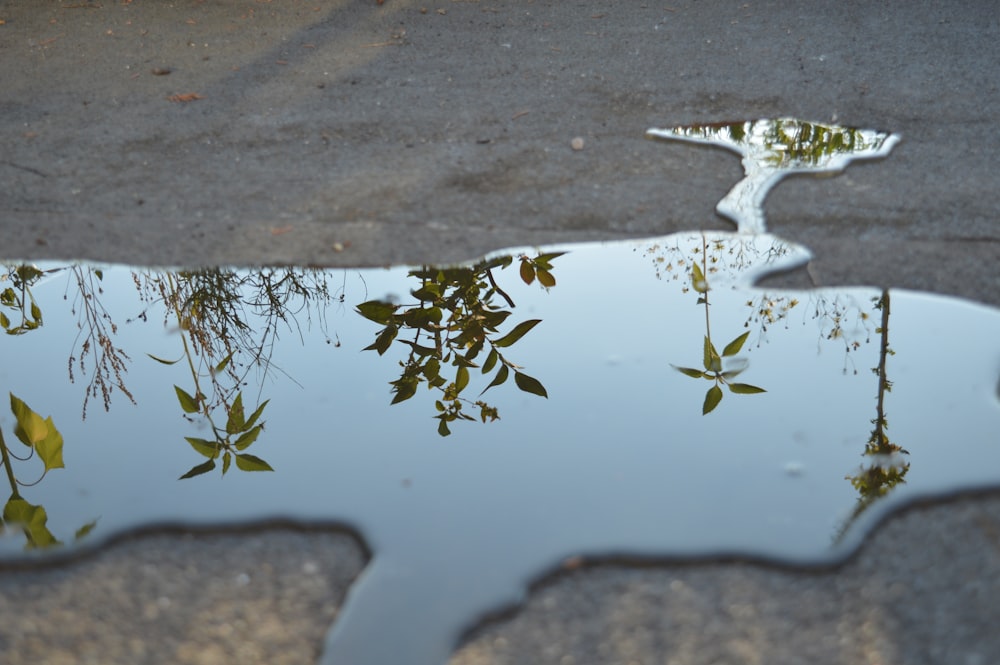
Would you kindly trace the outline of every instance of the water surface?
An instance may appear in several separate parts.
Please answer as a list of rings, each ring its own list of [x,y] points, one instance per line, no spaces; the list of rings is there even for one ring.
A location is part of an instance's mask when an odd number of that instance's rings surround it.
[[[170,270],[79,264],[8,265],[0,289],[4,348],[0,382],[11,397],[0,416],[8,494],[3,557],[92,546],[123,530],[160,523],[215,524],[278,518],[346,524],[356,530],[374,554],[329,637],[324,663],[444,662],[461,634],[483,614],[519,601],[531,581],[565,561],[585,557],[679,557],[730,554],[808,564],[832,561],[850,552],[889,510],[915,499],[1000,481],[1000,342],[1000,312],[958,300],[888,289],[774,290],[752,286],[758,276],[806,263],[809,251],[768,233],[689,232],[631,242],[509,250],[463,266],[423,266],[388,270],[236,269]]]

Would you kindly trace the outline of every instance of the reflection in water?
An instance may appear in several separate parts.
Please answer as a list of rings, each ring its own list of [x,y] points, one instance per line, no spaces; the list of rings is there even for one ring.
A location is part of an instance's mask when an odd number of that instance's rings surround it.
[[[851,160],[885,157],[900,138],[896,135],[879,131],[830,126],[790,119],[763,120],[647,130],[647,137],[655,139],[687,141],[727,148],[741,154],[745,176],[719,203],[716,209],[722,215],[736,222],[739,231],[758,233],[766,231],[763,203],[768,192],[781,178],[794,173],[833,173],[842,171]]]
[[[20,541],[6,539],[8,551],[69,541],[78,529],[95,543],[123,528],[162,521],[214,522],[283,516],[354,523],[375,553],[332,634],[327,662],[443,662],[459,635],[480,613],[517,600],[527,583],[565,557],[619,552],[639,556],[733,551],[809,562],[848,552],[887,509],[915,496],[994,481],[998,451],[988,435],[1000,425],[995,393],[1000,316],[993,310],[945,299],[868,289],[779,292],[749,287],[745,274],[802,263],[809,252],[772,236],[714,232],[549,252],[511,252],[468,267],[355,272],[205,270],[196,273],[44,266],[28,285],[25,267],[11,267],[5,282],[16,292],[2,306],[8,328],[28,330],[6,336],[0,379],[21,405],[0,421],[4,450],[16,454],[28,409],[65,439],[62,467],[28,489],[52,455],[36,444],[34,462],[4,457],[12,494],[3,520]],[[126,361],[105,380],[128,394],[82,416],[80,407],[93,388],[68,382],[66,358],[72,355],[75,375],[95,376],[96,349]],[[491,409],[441,440],[442,416],[470,389],[461,369],[481,375]],[[502,367],[532,377],[543,390],[497,390]],[[707,404],[705,389],[734,387],[739,398]],[[199,472],[261,469],[256,460],[274,473],[228,473],[221,484]],[[420,368],[414,390],[399,381],[413,365]],[[894,441],[906,441],[906,452],[888,439],[886,413],[891,405]],[[413,627],[384,640],[387,625]],[[437,407],[409,397],[427,391]],[[701,361],[680,363],[698,345]],[[946,336],[962,336],[964,344],[940,344]],[[876,368],[875,400],[867,370]],[[860,454],[872,467],[855,471]]]
[[[698,295],[697,304],[704,307],[705,323],[702,369],[674,366],[678,371],[692,378],[702,378],[712,381],[713,385],[707,390],[702,409],[703,416],[716,408],[724,396],[723,385],[733,394],[754,394],[766,392],[763,388],[733,380],[745,371],[749,363],[746,358],[737,356],[750,334],[750,330],[740,334],[727,344],[720,355],[712,339],[710,316],[710,294],[711,286],[707,275],[711,274],[710,265],[717,265],[714,255],[710,263],[708,237],[703,235],[700,257],[696,256],[690,264],[692,287]],[[717,253],[731,253],[730,243],[716,238],[712,244]]]
[[[374,553],[329,636],[322,663],[439,665],[478,616],[520,601],[531,582],[569,557],[653,557],[736,553],[799,562],[825,561],[849,552],[888,510],[914,498],[998,481],[1000,412],[996,398],[1000,312],[964,302],[891,290],[855,289],[775,292],[751,286],[763,274],[802,265],[809,251],[765,233],[762,204],[768,189],[787,173],[838,171],[852,158],[885,156],[898,139],[892,134],[779,120],[648,131],[649,136],[722,145],[743,154],[746,176],[718,207],[738,223],[740,233],[683,233],[645,241],[499,254],[471,266],[337,272],[295,269],[160,272],[84,266],[10,266],[0,280],[0,323],[6,332],[0,381],[10,393],[12,419],[0,417],[0,450],[11,493],[2,515],[8,538],[0,554],[58,545],[58,534],[74,533],[92,545],[122,529],[161,522],[211,523],[284,517],[352,524]],[[874,368],[878,386],[873,413],[870,378],[857,368]],[[412,398],[422,389],[434,396],[434,412]],[[702,361],[674,366],[698,344]],[[891,388],[894,440],[888,437],[887,398]],[[263,472],[206,477],[215,468]],[[487,385],[472,399],[473,370]],[[720,404],[724,391],[751,397]],[[495,390],[512,375],[517,390]],[[105,409],[86,410],[90,398],[99,398]],[[404,304],[395,294],[404,288],[413,300]],[[457,420],[482,422],[450,429]]]
[[[386,300],[371,300],[358,305],[357,310],[363,316],[383,326],[373,343],[364,349],[384,355],[394,340],[409,347],[400,378],[391,382],[394,404],[411,399],[421,383],[440,394],[434,405],[438,413],[438,432],[442,437],[450,434],[449,424],[457,420],[476,420],[463,410],[463,404],[477,407],[482,423],[499,419],[498,409],[481,399],[471,400],[461,396],[470,383],[471,369],[485,375],[497,369],[491,381],[478,395],[504,383],[512,371],[517,388],[547,398],[544,385],[504,356],[504,349],[513,345],[539,323],[539,319],[522,321],[502,336],[497,330],[512,313],[515,303],[497,283],[493,272],[511,266],[514,257],[506,255],[481,261],[469,267],[425,267],[409,271],[408,275],[418,280],[418,287],[410,291],[416,304],[402,305]],[[519,256],[520,278],[529,285],[536,280],[545,289],[556,285],[551,262],[563,253],[538,254],[535,258]],[[442,363],[454,367],[454,378],[450,382],[442,373]],[[475,361],[484,351],[487,355],[481,366]]]
[[[883,290],[878,298],[873,299],[875,309],[881,312],[880,326],[876,330],[880,339],[878,365],[871,370],[877,377],[876,417],[871,421],[874,426],[863,452],[869,463],[847,478],[859,493],[858,502],[841,531],[842,534],[857,517],[877,500],[884,496],[899,484],[904,482],[910,467],[906,457],[910,452],[890,441],[887,432],[889,425],[886,417],[885,404],[886,394],[891,391],[892,385],[887,376],[887,363],[889,356],[896,354],[889,346],[890,305],[891,297],[889,290]]]

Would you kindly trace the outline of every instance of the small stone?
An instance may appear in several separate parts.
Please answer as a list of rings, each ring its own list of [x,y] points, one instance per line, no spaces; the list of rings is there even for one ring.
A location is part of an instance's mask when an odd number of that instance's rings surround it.
[[[345,247],[343,243],[339,242],[334,242],[332,246],[332,247],[335,252],[340,252],[344,251]]]
[[[584,149],[585,143],[584,139],[581,137],[576,137],[571,140],[571,148],[575,151],[579,151]]]

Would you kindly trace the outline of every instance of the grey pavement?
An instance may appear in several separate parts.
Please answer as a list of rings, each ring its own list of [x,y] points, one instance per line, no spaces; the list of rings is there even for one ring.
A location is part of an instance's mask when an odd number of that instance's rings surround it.
[[[163,265],[244,264],[374,265],[462,260],[508,246],[648,236],[695,228],[730,228],[712,209],[741,174],[738,158],[723,151],[646,141],[642,133],[651,126],[782,116],[897,131],[903,140],[885,161],[855,164],[835,179],[791,178],[774,189],[766,205],[770,231],[813,249],[811,266],[771,281],[792,286],[862,284],[934,291],[1000,306],[1000,135],[991,127],[1000,106],[1000,12],[994,2],[529,1],[361,0],[54,2],[1,0],[0,22],[0,256],[11,259],[78,259]],[[704,562],[642,567],[591,566],[556,577],[535,590],[526,609],[473,632],[453,663],[998,663],[1000,500],[978,495],[914,510],[888,522],[855,559],[837,570],[802,572],[749,562]],[[70,567],[30,571],[0,568],[0,662],[307,663],[318,654],[336,600],[362,565],[363,551],[348,535],[271,529],[185,537],[177,533],[137,536]]]

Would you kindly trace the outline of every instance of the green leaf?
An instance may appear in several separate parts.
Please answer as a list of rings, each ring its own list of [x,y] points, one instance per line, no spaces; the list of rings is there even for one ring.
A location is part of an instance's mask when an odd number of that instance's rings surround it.
[[[223,458],[222,475],[224,476],[230,468],[232,459],[232,453],[228,450],[224,453]]]
[[[398,380],[390,383],[394,386],[394,396],[390,404],[395,404],[406,400],[412,397],[415,393],[419,382],[417,378],[404,376]]]
[[[246,421],[244,424],[244,431],[246,431],[253,427],[258,419],[262,414],[265,408],[269,402],[269,400],[264,400],[257,408]]]
[[[434,327],[428,324],[439,324],[443,318],[443,312],[440,307],[412,307],[403,313],[403,320],[409,327]]]
[[[702,378],[707,375],[701,370],[690,368],[682,367],[671,365],[674,369],[684,374],[693,378]]]
[[[718,372],[722,370],[721,358],[708,336],[706,334],[704,341],[703,363],[706,370],[714,372]]]
[[[726,357],[734,355],[739,352],[748,337],[750,333],[748,330],[728,344],[724,349],[722,355]]]
[[[31,315],[34,320],[35,321],[40,323],[42,318],[42,314],[40,309],[35,302],[32,302],[30,308]]]
[[[540,319],[534,319],[525,321],[519,324],[507,334],[498,340],[494,341],[493,344],[496,347],[508,347],[516,342],[540,322]]]
[[[546,288],[550,288],[556,285],[556,279],[550,272],[542,268],[537,268],[536,273],[539,282]]]
[[[194,467],[178,479],[185,479],[195,477],[211,471],[215,468],[215,461],[210,459],[205,462]]]
[[[481,395],[491,388],[503,384],[507,380],[509,373],[507,365],[501,365],[499,370],[497,372],[492,381],[480,394]]]
[[[488,354],[487,358],[482,367],[482,373],[485,374],[491,371],[494,367],[499,357],[498,353],[495,349],[491,349],[490,353]]]
[[[437,358],[431,358],[422,366],[422,372],[429,382],[438,377],[440,373],[440,363]]]
[[[378,336],[374,342],[363,350],[376,350],[380,355],[384,355],[390,346],[397,333],[397,328],[393,325],[388,325]]]
[[[712,411],[720,402],[723,396],[723,393],[721,389],[718,385],[714,385],[706,394],[703,406],[703,415],[704,415]]]
[[[530,285],[535,279],[535,271],[533,266],[529,260],[522,260],[519,269],[521,278],[526,284]]]
[[[423,302],[432,302],[441,297],[440,285],[433,282],[427,282],[419,290],[411,290],[411,293],[414,297]]]
[[[44,507],[31,504],[19,497],[12,497],[5,506],[3,512],[3,521],[8,524],[19,526],[23,531],[27,539],[27,548],[31,549],[48,547],[61,544],[47,528],[47,515]]]
[[[180,361],[184,357],[182,356],[176,360],[172,361],[167,360],[163,359],[151,354],[147,353],[146,355],[156,361],[162,364],[167,365],[172,365]]]
[[[483,326],[494,332],[513,312],[506,310],[488,310],[482,313],[482,318]]]
[[[469,366],[475,366],[472,362],[482,350],[484,346],[484,337],[481,337],[475,341],[464,356],[465,360],[469,361]]]
[[[470,360],[465,356],[460,355],[456,355],[452,363],[454,365],[459,367],[472,368],[476,368],[479,366]]]
[[[699,293],[706,293],[709,289],[707,281],[703,272],[698,263],[692,263],[692,285],[695,291]]]
[[[273,471],[273,468],[266,462],[260,458],[250,454],[235,454],[235,461],[237,468],[243,471]]]
[[[32,447],[48,435],[48,428],[44,419],[30,408],[21,400],[9,392],[11,410],[16,420],[15,436],[26,445]]]
[[[45,470],[47,471],[55,468],[64,468],[63,455],[63,446],[64,442],[61,434],[56,428],[51,418],[49,416],[45,421],[47,428],[47,432],[46,436],[35,444],[35,449],[44,463]]]
[[[217,373],[222,372],[230,362],[233,356],[233,352],[230,352],[223,360],[214,367],[214,372]]]
[[[233,447],[240,451],[244,450],[252,444],[256,440],[263,429],[263,425],[257,425],[240,436],[233,445]]]
[[[182,410],[186,413],[194,413],[198,411],[198,404],[194,397],[189,394],[179,387],[175,385],[174,387]]]
[[[439,423],[437,431],[440,436],[445,437],[450,435],[450,430],[447,421],[443,418],[439,418]]]
[[[235,434],[244,430],[245,417],[242,399],[242,393],[238,392],[229,410],[226,428],[227,434]]]
[[[547,398],[547,392],[541,383],[536,379],[520,372],[515,371],[515,382],[519,389],[542,397]]]
[[[78,541],[82,539],[88,535],[95,528],[97,524],[97,520],[96,519],[92,521],[85,524],[78,529],[77,530],[74,535],[74,541]]]
[[[422,357],[436,354],[436,348],[426,347],[407,340],[401,340],[401,342],[411,347],[411,348],[417,355]]]
[[[739,394],[754,394],[766,392],[766,390],[749,384],[738,383],[728,384],[731,392]]]
[[[565,254],[565,252],[554,252],[552,253],[546,253],[540,255],[533,260],[534,264],[546,270],[552,270],[551,261]]]
[[[218,457],[221,447],[218,442],[194,437],[184,437],[187,442],[191,445],[194,450],[206,458],[213,459]]]
[[[468,368],[464,366],[458,368],[456,375],[456,395],[461,393],[468,384],[469,383],[470,375]]]
[[[8,329],[10,325],[10,322],[7,316],[0,311],[0,327],[3,327],[4,329]]]
[[[380,324],[389,324],[398,306],[385,301],[373,300],[361,304],[357,306],[358,312],[366,318]]]

